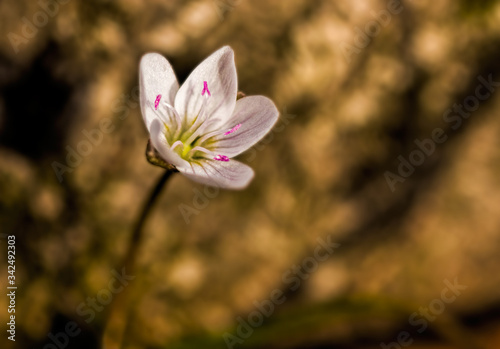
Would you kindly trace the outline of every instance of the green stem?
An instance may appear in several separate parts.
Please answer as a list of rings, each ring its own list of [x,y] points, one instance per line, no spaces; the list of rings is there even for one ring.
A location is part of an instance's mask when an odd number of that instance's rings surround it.
[[[132,287],[129,285],[120,293],[116,295],[111,304],[109,315],[103,336],[103,349],[118,349],[123,347],[123,342],[125,330],[127,324],[128,304],[130,304],[130,296]],[[143,238],[143,227],[156,201],[164,186],[175,171],[176,170],[167,170],[159,180],[144,203],[140,215],[134,225],[127,253],[123,264],[125,272],[129,275],[135,275],[136,262]]]
[[[135,263],[136,256],[142,240],[142,229],[147,218],[163,187],[171,176],[175,172],[171,170],[167,170],[164,174],[159,180],[154,188],[151,192],[148,199],[144,204],[141,213],[136,222],[130,241],[129,250],[126,257],[127,259],[131,258],[130,265],[132,267]]]

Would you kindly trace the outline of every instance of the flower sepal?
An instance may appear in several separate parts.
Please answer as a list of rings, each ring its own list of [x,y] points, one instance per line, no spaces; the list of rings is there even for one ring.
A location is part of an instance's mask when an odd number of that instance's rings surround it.
[[[238,91],[237,94],[237,100],[239,100],[247,96],[246,95],[243,91],[242,93],[242,91]]]
[[[170,171],[177,172],[179,171],[173,165],[168,163],[163,159],[159,153],[154,147],[151,142],[151,140],[148,140],[148,141],[145,153],[147,161],[151,164],[155,166],[161,167]]]

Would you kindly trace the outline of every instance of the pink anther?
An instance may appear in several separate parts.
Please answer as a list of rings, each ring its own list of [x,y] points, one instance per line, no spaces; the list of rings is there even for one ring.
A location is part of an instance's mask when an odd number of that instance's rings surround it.
[[[211,96],[211,93],[208,88],[208,84],[207,81],[204,81],[204,87],[202,93],[202,97],[205,93],[206,91],[208,94],[208,96]]]
[[[226,156],[222,155],[216,155],[218,156],[214,157],[214,160],[226,162],[230,161],[228,160],[230,159]]]
[[[162,97],[162,96],[160,93],[156,98],[155,102],[154,106],[155,104],[155,110],[159,109],[158,108],[158,106]]]
[[[235,132],[241,127],[241,124],[238,124],[228,131],[224,133],[225,136]]]

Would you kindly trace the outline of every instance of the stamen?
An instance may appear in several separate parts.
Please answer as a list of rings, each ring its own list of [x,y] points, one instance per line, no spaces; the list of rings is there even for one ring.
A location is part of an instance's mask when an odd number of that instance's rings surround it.
[[[202,132],[206,127],[209,124],[205,122],[208,117],[208,114],[206,113],[206,109],[208,97],[203,102],[200,111],[196,120],[190,128],[186,131],[186,135],[193,131],[193,133],[188,139],[185,144],[191,144]]]
[[[187,153],[188,158],[192,157],[193,154],[198,151],[201,152],[205,153],[209,155],[213,155],[215,154],[211,151],[203,147],[197,146],[194,147],[194,148],[190,150],[188,154]]]
[[[208,139],[216,135],[220,134],[220,130],[218,130],[206,134],[197,141],[197,143],[201,144],[207,140]]]
[[[208,94],[208,96],[211,96],[211,94],[208,88],[208,84],[207,81],[204,81],[204,86],[203,90],[201,94],[203,96],[205,93],[206,91]]]
[[[215,124],[221,121],[220,120],[219,118],[212,118],[203,123],[203,130],[205,130],[210,126],[213,124]]]
[[[230,159],[226,156],[222,155],[218,155],[212,159],[219,161],[228,162],[229,160]]]
[[[174,117],[177,123],[177,128],[176,132],[174,136],[174,139],[178,138],[182,129],[182,120],[180,116],[173,106],[165,102],[164,101],[164,105],[174,114]]]
[[[179,140],[179,141],[174,142],[170,148],[172,150],[174,150],[178,145],[182,145],[182,148],[184,148],[184,144]]]
[[[201,144],[210,138],[221,135],[226,135],[227,132],[224,132],[224,130],[215,130],[204,135],[196,142],[200,144]],[[206,128],[212,123],[220,121],[221,120],[217,118],[215,119],[209,120],[205,128]],[[242,125],[240,124],[236,126],[235,125],[235,129],[237,126],[238,128]],[[237,129],[234,131],[233,131],[234,133]]]
[[[224,136],[226,136],[237,131],[241,126],[241,124],[238,124],[228,131],[224,133]]]
[[[156,98],[154,106],[155,106],[155,110],[157,110],[162,96],[160,93]]]
[[[164,114],[162,112],[155,109],[153,109],[153,106],[151,102],[148,102],[147,104],[160,119],[164,124],[168,125],[170,124],[170,120],[168,120]]]

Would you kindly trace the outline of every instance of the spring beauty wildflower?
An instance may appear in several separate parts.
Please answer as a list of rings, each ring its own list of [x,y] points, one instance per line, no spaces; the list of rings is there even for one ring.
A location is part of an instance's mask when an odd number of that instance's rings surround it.
[[[218,50],[203,61],[190,75],[180,88],[172,67],[164,57],[156,53],[149,53],[143,56],[140,65],[140,102],[143,118],[150,135],[151,144],[165,161],[187,177],[199,183],[230,189],[241,189],[247,186],[255,174],[250,167],[232,158],[250,148],[268,133],[277,120],[279,113],[273,102],[265,96],[249,96],[237,100],[237,78],[233,50],[227,46]]]

